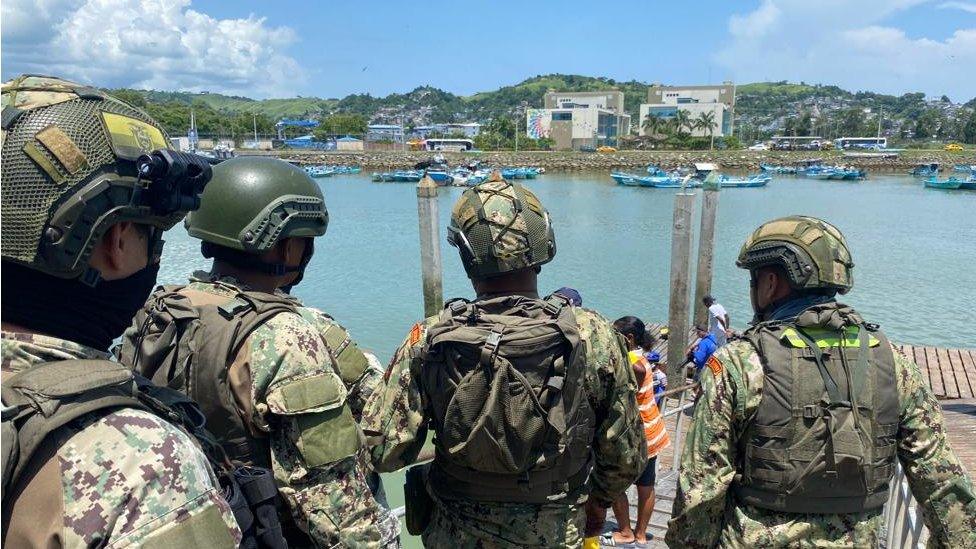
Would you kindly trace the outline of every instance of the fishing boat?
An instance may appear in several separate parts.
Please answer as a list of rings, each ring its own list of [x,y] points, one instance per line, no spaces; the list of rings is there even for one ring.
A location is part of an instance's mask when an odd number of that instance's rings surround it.
[[[329,177],[333,175],[334,171],[330,168],[326,166],[310,166],[305,168],[306,173],[313,178],[318,178]]]
[[[760,163],[760,167],[761,171],[773,173],[778,174],[797,174],[797,168],[793,166],[787,166],[773,165],[764,163]]]
[[[956,172],[970,173],[971,172],[976,173],[976,164],[971,165],[969,164],[955,164],[953,169]]]
[[[935,162],[925,163],[917,165],[909,171],[909,174],[918,177],[925,177],[927,178],[937,176],[941,168],[939,163]]]
[[[620,185],[629,186],[640,186],[640,180],[642,176],[621,172],[611,172],[610,177]]]
[[[452,175],[446,169],[429,169],[425,171],[426,175],[432,179],[436,183],[440,186],[444,186],[451,185],[454,180]]]
[[[950,190],[957,190],[961,189],[963,185],[967,183],[967,180],[960,179],[955,177],[950,177],[944,180],[940,180],[934,175],[924,181],[924,186],[927,188]]]
[[[371,178],[375,182],[419,182],[424,175],[424,171],[414,170],[397,170],[393,172],[373,173]]]
[[[772,179],[770,175],[766,174],[756,174],[743,178],[738,178],[722,175],[718,177],[717,181],[722,188],[753,188],[766,186]]]
[[[811,177],[817,176],[823,171],[825,170],[821,159],[808,159],[800,161],[796,169],[796,174]]]
[[[666,176],[660,177],[650,176],[645,178],[641,178],[641,186],[656,188],[701,188],[703,184],[702,180],[693,178],[682,178],[671,176]]]

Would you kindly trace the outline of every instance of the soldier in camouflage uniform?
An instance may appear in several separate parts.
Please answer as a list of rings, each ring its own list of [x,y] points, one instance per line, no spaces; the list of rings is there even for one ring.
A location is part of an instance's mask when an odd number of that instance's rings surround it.
[[[200,188],[185,187],[186,180],[172,179],[168,188],[156,179],[137,181],[137,157],[170,146],[159,125],[144,113],[95,89],[52,77],[24,76],[3,84],[2,197],[2,331],[0,335],[3,381],[4,462],[3,547],[196,547],[236,547],[242,536],[205,456],[188,433],[142,407],[113,407],[91,411],[50,432],[31,454],[31,441],[20,437],[39,416],[19,388],[30,385],[38,371],[54,368],[79,373],[59,379],[59,394],[91,395],[99,380],[85,377],[89,367],[116,378],[106,392],[123,397],[134,386],[131,372],[107,360],[109,343],[120,335],[155,283],[162,233],[198,203]],[[53,422],[61,408],[42,411]],[[12,439],[22,455],[10,457]],[[10,479],[13,465],[24,470]]]
[[[518,489],[506,494],[507,477],[457,467],[448,457],[450,449],[438,446],[426,489],[433,500],[433,511],[422,532],[425,545],[432,547],[580,547],[583,537],[599,535],[607,506],[634,481],[646,462],[646,450],[635,397],[636,384],[623,343],[609,322],[595,311],[565,304],[582,340],[582,391],[598,422],[583,443],[587,468],[593,466],[587,481],[574,486],[573,474],[563,475],[564,492],[548,495],[548,503],[526,502]],[[548,214],[533,194],[517,184],[509,184],[496,174],[489,181],[466,191],[454,207],[448,240],[459,249],[463,263],[478,297],[472,304],[484,303],[486,313],[508,304],[540,303],[537,287],[537,272],[555,255],[555,242]],[[415,325],[396,353],[386,373],[386,387],[369,401],[363,425],[365,433],[378,441],[371,454],[379,471],[394,471],[416,462],[431,427],[437,430],[441,414],[431,402],[443,396],[428,392],[429,383],[418,378],[425,368],[437,369],[438,365],[420,357],[441,319],[437,315]],[[434,441],[444,440],[448,433],[436,430]],[[520,481],[532,486],[532,473],[527,473]],[[471,485],[464,496],[458,496],[461,485]],[[411,504],[408,500],[408,526]]]
[[[203,255],[214,260],[211,272],[195,272],[186,286],[163,286],[147,302],[124,337],[120,358],[158,384],[183,391],[200,404],[212,429],[232,461],[272,468],[284,506],[280,515],[290,546],[399,547],[399,523],[386,506],[377,474],[371,472],[358,422],[366,399],[381,381],[382,371],[376,359],[361,351],[343,327],[325,313],[305,306],[284,291],[298,284],[312,255],[314,238],[325,233],[329,218],[319,186],[301,169],[274,158],[239,157],[214,166],[214,175],[203,196],[201,208],[186,219],[189,235],[201,239]],[[176,336],[169,342],[164,335],[169,327]]]
[[[930,545],[941,547],[976,547],[976,498],[970,478],[948,444],[940,406],[915,364],[892,347],[877,326],[863,321],[854,310],[834,300],[853,286],[853,263],[844,238],[836,228],[816,218],[797,216],[768,221],[748,237],[736,264],[752,273],[752,301],[757,317],[745,335],[714,353],[701,374],[702,391],[681,460],[678,491],[666,540],[670,547],[877,547],[883,524],[882,512],[896,460],[902,464],[931,536]]]

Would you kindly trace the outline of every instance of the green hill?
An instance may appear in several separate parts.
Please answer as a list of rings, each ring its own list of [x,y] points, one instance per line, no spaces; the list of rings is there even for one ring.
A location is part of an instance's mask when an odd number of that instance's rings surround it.
[[[340,99],[305,97],[256,100],[244,97],[218,94],[121,89],[111,91],[147,109],[175,134],[183,134],[188,124],[190,107],[194,107],[200,132],[236,136],[252,130],[256,119],[259,133],[272,133],[274,121],[283,118],[324,118],[331,114],[356,114],[374,123],[402,123],[407,126],[444,122],[486,121],[497,118],[510,118],[525,108],[542,108],[544,93],[549,90],[576,91],[622,90],[625,95],[625,107],[636,126],[639,105],[646,100],[649,83],[579,75],[550,74],[535,76],[516,84],[467,96],[461,96],[430,86],[421,86],[409,92],[378,97],[367,94],[353,94]],[[737,86],[736,122],[746,135],[761,135],[783,130],[794,131],[797,127],[822,134],[842,123],[856,131],[864,130],[879,109],[884,111],[884,128],[900,135],[939,138],[958,134],[976,106],[976,98],[963,105],[953,104],[946,99],[933,100],[918,92],[894,96],[865,91],[851,92],[835,86],[781,81],[749,83]]]

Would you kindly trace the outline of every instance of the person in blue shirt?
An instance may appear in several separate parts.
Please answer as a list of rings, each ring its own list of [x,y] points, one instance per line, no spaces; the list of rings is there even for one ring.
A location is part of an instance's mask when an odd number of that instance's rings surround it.
[[[696,369],[695,379],[697,379],[702,368],[718,347],[714,334],[709,331],[705,326],[700,325],[696,325],[696,332],[699,339],[694,345],[689,353],[689,359],[693,361]]]

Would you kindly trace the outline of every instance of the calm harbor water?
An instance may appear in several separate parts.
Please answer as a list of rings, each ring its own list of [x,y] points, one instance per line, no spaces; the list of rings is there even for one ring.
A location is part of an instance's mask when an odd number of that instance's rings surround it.
[[[744,329],[752,315],[748,295],[748,275],[733,265],[742,241],[759,224],[774,217],[801,213],[822,217],[837,225],[847,235],[855,260],[855,289],[843,299],[858,308],[870,321],[879,323],[894,341],[952,347],[976,347],[976,193],[924,189],[920,181],[906,176],[873,174],[865,183],[816,181],[781,175],[763,189],[726,189],[721,192],[717,225],[713,295],[728,308],[734,327]],[[416,196],[414,184],[372,184],[367,176],[343,176],[320,180],[330,213],[329,232],[316,242],[316,254],[296,294],[308,305],[324,309],[349,329],[362,346],[387,361],[422,312]],[[544,292],[566,285],[579,289],[586,304],[612,319],[631,313],[653,322],[666,322],[669,291],[670,231],[674,190],[620,187],[605,174],[548,174],[524,183],[536,193],[552,214],[558,245],[557,257],[542,270],[541,285]],[[178,227],[168,234],[159,282],[183,282],[189,272],[207,266],[199,253],[199,244]],[[473,296],[455,251],[444,240],[451,207],[463,189],[447,188],[439,190],[445,296]],[[390,503],[402,506],[403,473],[383,475]],[[407,547],[420,547],[417,539],[404,540]]]

